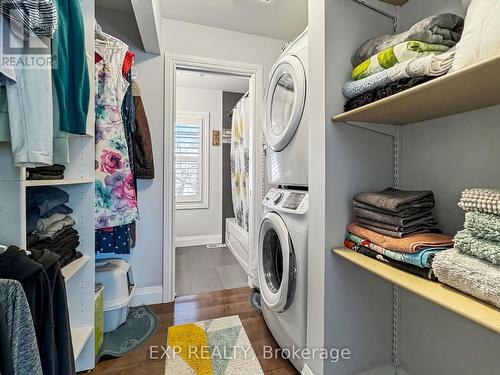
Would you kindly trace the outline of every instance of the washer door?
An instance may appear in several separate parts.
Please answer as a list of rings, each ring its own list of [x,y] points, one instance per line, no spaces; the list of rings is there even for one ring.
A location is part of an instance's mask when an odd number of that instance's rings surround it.
[[[306,77],[304,67],[297,57],[289,55],[282,58],[276,67],[271,77],[270,83],[267,94],[266,105],[266,126],[265,133],[268,144],[272,150],[277,152],[281,151],[290,143],[293,138],[302,118],[306,97]]]
[[[295,290],[296,276],[296,261],[292,243],[285,223],[277,213],[270,212],[265,215],[261,225],[259,239],[259,281],[262,299],[269,309],[276,312],[282,312],[287,310],[293,300]]]

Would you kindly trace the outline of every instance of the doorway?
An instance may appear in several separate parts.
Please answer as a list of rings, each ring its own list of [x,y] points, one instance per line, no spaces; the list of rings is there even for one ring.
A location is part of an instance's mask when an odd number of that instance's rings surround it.
[[[261,66],[209,59],[170,55],[166,60],[165,152],[164,159],[165,229],[163,261],[164,265],[163,282],[164,302],[173,301],[176,296],[206,292],[240,286],[243,280],[245,285],[254,286],[257,278],[256,269],[256,239],[261,211],[260,206],[263,196],[263,158],[262,133],[260,122],[261,96],[256,94],[263,92]],[[237,116],[245,116],[243,121],[248,129],[246,155],[249,160],[245,182],[235,180],[234,162],[235,154],[234,126],[237,121],[232,117],[237,111]],[[231,215],[232,203],[240,207],[240,202],[235,202],[233,190],[238,184],[247,185],[246,224],[238,220],[237,210],[232,210],[236,215]],[[237,100],[234,112],[229,103]],[[226,219],[232,220],[226,230]],[[214,107],[218,101],[221,105],[218,109]],[[230,232],[230,239],[226,237],[226,231]],[[242,150],[241,161],[245,154]]]

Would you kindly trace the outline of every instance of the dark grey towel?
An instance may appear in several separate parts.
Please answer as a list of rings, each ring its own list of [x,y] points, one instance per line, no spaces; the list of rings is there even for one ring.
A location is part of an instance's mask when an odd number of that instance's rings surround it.
[[[353,201],[363,203],[371,208],[377,208],[392,213],[396,213],[410,209],[429,209],[434,207],[434,196],[433,192],[429,190],[423,191],[410,191],[400,190],[390,187],[380,192],[366,192],[360,193],[354,196]]]
[[[401,238],[412,235],[420,233],[443,233],[438,228],[433,226],[429,227],[421,226],[411,228],[407,228],[403,231],[397,231],[386,229],[371,225],[362,223],[357,219],[356,224],[362,227],[383,235],[395,238]]]
[[[396,216],[392,213],[391,214],[358,207],[354,207],[353,212],[356,218],[361,219],[369,220],[369,221],[382,223],[390,225],[394,227],[409,227],[418,225],[420,223],[426,222],[430,220],[434,220],[431,209],[427,209],[421,210],[409,216],[404,217]]]

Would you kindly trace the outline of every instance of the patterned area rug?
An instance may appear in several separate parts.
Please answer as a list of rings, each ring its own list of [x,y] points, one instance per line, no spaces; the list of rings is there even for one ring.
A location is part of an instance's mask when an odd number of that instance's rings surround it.
[[[146,342],[157,330],[159,322],[158,317],[146,306],[131,307],[125,323],[113,331],[104,334],[104,340],[101,349],[96,357],[96,363],[102,358],[108,356],[113,357],[121,357],[135,350]]]
[[[168,354],[165,367],[165,375],[253,375],[264,374],[238,315],[222,318],[170,327],[167,335]]]

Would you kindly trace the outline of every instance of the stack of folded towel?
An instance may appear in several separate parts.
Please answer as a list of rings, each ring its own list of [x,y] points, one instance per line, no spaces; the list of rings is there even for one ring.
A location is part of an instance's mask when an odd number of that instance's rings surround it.
[[[419,233],[441,233],[437,226],[437,222],[432,213],[432,209],[435,203],[434,199],[434,195],[432,191],[406,191],[393,188],[388,188],[379,192],[365,192],[355,195],[353,199],[353,212],[356,219],[356,224],[361,227],[369,229],[380,234],[396,238],[400,238]]]
[[[358,194],[353,198],[354,213],[356,221],[348,225],[344,243],[346,247],[360,253],[387,263],[395,267],[428,279],[436,280],[432,270],[432,263],[436,254],[453,246],[453,237],[442,234],[437,227],[437,222],[432,215],[431,211],[434,206],[434,196],[432,191],[405,191],[392,188],[388,188],[380,192],[367,192]]]
[[[65,204],[69,201],[69,195],[64,191],[54,187],[30,187],[27,191],[27,230],[28,234],[27,239],[27,246],[28,250],[49,250],[55,253],[59,256],[59,262],[62,267],[81,257],[83,255],[75,250],[79,245],[79,233],[74,229],[75,221],[69,214],[74,211]]]
[[[392,35],[385,35],[368,40],[357,50],[352,60],[354,68],[352,75],[352,79],[343,86],[343,94],[348,100],[344,107],[346,111],[356,108],[405,90],[438,76],[446,74],[452,67],[455,51],[454,47],[461,37],[464,24],[463,18],[454,14],[439,14],[422,20],[404,33]]]
[[[27,180],[56,180],[63,179],[64,177],[65,166],[57,164],[50,166],[37,167],[33,168],[26,168],[27,176]]]
[[[458,232],[454,239],[455,249],[446,251],[436,256],[433,266],[436,275],[440,281],[464,292],[494,305],[500,308],[500,190],[475,188],[463,191],[459,206],[466,212],[464,230]]]

